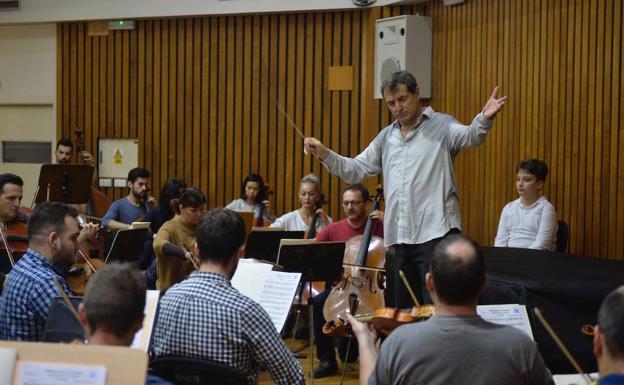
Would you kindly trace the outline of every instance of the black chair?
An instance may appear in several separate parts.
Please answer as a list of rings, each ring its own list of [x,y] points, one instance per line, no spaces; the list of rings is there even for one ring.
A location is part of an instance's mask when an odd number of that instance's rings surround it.
[[[177,357],[160,357],[151,361],[150,366],[150,373],[178,385],[247,385],[248,381],[244,374],[235,368],[219,363],[200,359]]]
[[[567,223],[559,219],[558,224],[558,230],[556,236],[557,237],[556,242],[556,251],[559,252],[566,253],[568,246],[568,237],[569,229]]]

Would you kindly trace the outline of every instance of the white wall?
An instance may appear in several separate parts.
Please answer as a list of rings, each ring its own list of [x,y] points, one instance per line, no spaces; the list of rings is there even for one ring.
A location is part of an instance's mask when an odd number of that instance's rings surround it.
[[[306,11],[313,11],[337,9],[360,8],[352,4],[352,0],[20,0],[20,11],[0,12],[0,23],[54,22],[63,21],[132,18],[149,18],[171,16],[209,15],[249,13],[260,13]],[[397,3],[400,0],[377,0],[374,5],[379,6]]]
[[[44,25],[12,26],[0,26],[0,104],[33,103],[53,103],[55,98],[56,39],[56,27],[53,23]]]
[[[11,172],[21,176],[25,181],[23,205],[30,206],[39,173],[40,165],[34,164],[2,163],[2,148],[1,141],[49,141],[55,143],[56,48],[56,26],[52,24],[39,25],[0,26],[0,173]]]

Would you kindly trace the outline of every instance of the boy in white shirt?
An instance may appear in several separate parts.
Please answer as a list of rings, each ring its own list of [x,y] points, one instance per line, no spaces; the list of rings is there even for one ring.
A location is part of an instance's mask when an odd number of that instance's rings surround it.
[[[503,209],[495,241],[495,247],[513,247],[555,251],[556,247],[556,237],[558,226],[557,217],[554,207],[545,197],[541,195],[548,171],[546,164],[542,160],[534,159],[522,160],[517,166],[516,187],[520,198],[508,203]]]

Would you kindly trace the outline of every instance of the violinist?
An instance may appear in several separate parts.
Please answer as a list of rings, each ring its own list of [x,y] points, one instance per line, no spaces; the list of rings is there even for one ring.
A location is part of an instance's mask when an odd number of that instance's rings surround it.
[[[64,278],[64,274],[75,261],[74,257],[78,247],[80,232],[77,218],[79,213],[74,207],[58,202],[46,202],[36,206],[29,218],[28,227],[29,248],[10,272],[5,289],[0,298],[0,339],[31,341],[41,340],[52,299],[59,295],[52,277],[57,277],[65,291],[72,294]],[[89,230],[83,230],[83,234]]]
[[[348,314],[347,317],[359,342],[360,358],[360,383],[373,385],[382,384],[455,384],[467,382],[476,385],[486,384],[527,385],[546,385],[552,381],[550,372],[546,368],[534,342],[524,333],[510,326],[496,325],[484,320],[476,314],[476,308],[480,294],[484,291],[487,285],[485,262],[482,248],[474,241],[460,233],[444,238],[436,247],[431,258],[430,269],[426,277],[426,287],[432,298],[436,309],[433,317],[424,322],[410,324],[399,327],[386,339],[377,354],[375,343],[378,334],[366,324],[357,321]]]
[[[623,285],[606,296],[601,305],[598,314],[598,324],[594,329],[593,349],[597,362],[600,376],[599,385],[620,385],[624,384],[624,338],[622,334],[624,331],[624,287]]]
[[[228,209],[217,208],[209,211],[203,216],[197,230],[197,238],[194,249],[200,260],[200,268],[183,281],[170,288],[161,298],[152,341],[152,351],[155,358],[172,355],[216,361],[239,370],[247,377],[247,383],[255,385],[260,367],[266,367],[276,385],[303,385],[305,381],[301,365],[286,347],[267,313],[256,303],[233,288],[230,281],[238,265],[239,258],[244,254],[244,244],[246,237],[245,223],[240,215]]]
[[[73,142],[69,139],[65,138],[61,138],[57,143],[55,153],[56,164],[68,164],[72,163],[73,152],[74,150],[74,146]],[[92,178],[92,185],[95,186],[97,185],[97,173],[95,167],[96,165],[94,156],[86,150],[82,150],[79,155],[80,159],[80,163],[86,164],[94,167],[94,172]]]
[[[270,227],[280,227],[287,231],[303,231],[308,232],[315,216],[318,217],[315,224],[318,232],[327,225],[332,223],[332,219],[327,215],[319,205],[322,193],[320,179],[313,174],[308,174],[302,178],[299,190],[299,199],[301,207],[298,209],[285,214],[275,220]]]
[[[239,199],[236,199],[229,203],[225,208],[239,211],[253,211],[256,219],[263,213],[263,217],[262,220],[271,223],[275,220],[275,216],[271,209],[271,205],[268,199],[268,190],[261,176],[252,172],[244,180],[241,186],[241,194]]]
[[[126,197],[113,202],[108,211],[102,220],[102,224],[112,230],[128,229],[133,222],[140,218],[145,218],[149,208],[155,206],[155,199],[148,194],[149,190],[147,186],[151,175],[149,171],[143,168],[137,168],[130,169],[128,174],[127,185],[130,191]]]
[[[156,286],[162,293],[175,284],[185,279],[196,268],[193,264],[194,258],[191,252],[197,236],[197,227],[206,207],[206,197],[198,188],[187,188],[179,200],[179,213],[162,225],[154,238],[153,246],[157,261],[157,276]]]
[[[347,241],[353,237],[364,233],[370,207],[370,194],[366,187],[360,184],[353,184],[346,187],[342,196],[342,205],[346,218],[328,225],[318,233],[316,238],[317,242],[334,241]],[[330,290],[326,290],[313,298],[314,320],[314,333],[316,337],[317,353],[319,364],[314,371],[314,378],[322,378],[335,374],[338,370],[333,338],[324,334],[322,330],[326,321],[323,315],[323,308]],[[339,351],[341,359],[347,356],[347,362],[354,362],[357,358],[357,346],[352,346],[347,353],[347,342],[345,338],[340,338]],[[372,212],[373,221],[372,235],[383,238],[383,211]]]
[[[0,174],[0,221],[5,224],[8,224],[17,220],[24,220],[27,218],[21,218],[18,216],[23,194],[23,182],[22,178],[16,175],[8,173]]]

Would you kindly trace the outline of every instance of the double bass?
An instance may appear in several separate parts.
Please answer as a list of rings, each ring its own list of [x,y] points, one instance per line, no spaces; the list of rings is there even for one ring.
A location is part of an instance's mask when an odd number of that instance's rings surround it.
[[[378,274],[382,273],[385,260],[385,251],[382,239],[372,235],[372,218],[369,212],[364,234],[353,237],[346,243],[344,262],[344,275],[339,285],[333,288],[327,299],[323,309],[323,315],[328,322],[344,321],[346,313],[350,313],[354,316],[372,314],[377,309],[384,307],[384,295],[383,290],[379,285]],[[379,185],[371,213],[377,210],[383,197],[383,190]]]
[[[91,191],[90,200],[88,204],[89,210],[94,218],[101,218],[105,215],[109,208],[112,202],[106,195],[91,185]],[[76,152],[79,154],[85,151],[84,133],[81,129],[77,129],[75,132]],[[89,214],[88,212],[83,214]]]

